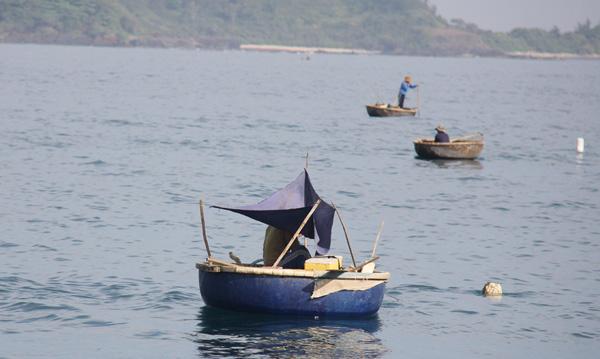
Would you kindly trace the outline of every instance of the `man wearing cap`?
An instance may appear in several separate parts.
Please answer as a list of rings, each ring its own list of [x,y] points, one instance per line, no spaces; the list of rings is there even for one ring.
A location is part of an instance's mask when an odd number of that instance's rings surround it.
[[[449,136],[446,132],[446,129],[440,123],[435,129],[437,132],[435,138],[435,142],[438,143],[449,143],[450,141]]]
[[[412,89],[417,87],[417,85],[416,84],[412,84],[412,80],[411,76],[405,76],[403,81],[400,87],[398,98],[398,103],[399,107],[403,108],[405,97],[409,89]]]

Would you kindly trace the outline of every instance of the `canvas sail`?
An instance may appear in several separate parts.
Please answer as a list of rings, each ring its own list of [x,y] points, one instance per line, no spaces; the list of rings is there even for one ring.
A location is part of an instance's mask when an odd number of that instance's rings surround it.
[[[296,231],[314,204],[320,198],[312,186],[308,173],[305,169],[296,179],[283,188],[257,204],[237,208],[216,206],[214,207],[239,213],[261,222],[292,233]],[[335,209],[322,200],[318,207],[301,232],[306,237],[316,239],[318,254],[323,255],[329,251],[331,240],[331,231]]]

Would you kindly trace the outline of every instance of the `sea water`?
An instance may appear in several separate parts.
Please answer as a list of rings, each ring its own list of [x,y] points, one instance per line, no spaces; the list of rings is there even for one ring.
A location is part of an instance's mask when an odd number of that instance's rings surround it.
[[[269,53],[167,49],[138,49],[17,45],[0,45],[0,357],[280,357],[285,356],[370,357],[597,357],[600,340],[600,144],[600,64],[596,61],[546,61],[482,58],[442,58]],[[287,318],[229,312],[206,307],[199,295],[196,263],[206,258],[200,227],[198,200],[203,197],[208,205],[236,206],[255,203],[294,179],[305,167],[308,152],[308,169],[317,193],[340,208],[357,262],[369,258],[380,220],[386,221],[377,249],[377,269],[392,273],[379,315],[366,319]],[[208,241],[215,258],[227,259],[230,250],[247,263],[261,257],[264,225],[233,213],[206,207]],[[444,124],[451,138],[474,132],[484,133],[485,149],[476,161],[421,160],[415,157],[413,139],[433,136],[437,124]],[[415,118],[368,118],[365,104],[394,101],[402,78],[409,73],[420,87],[409,93],[406,105],[422,105]],[[340,223],[334,223],[332,253],[344,255],[344,265],[352,263]],[[505,295],[490,300],[479,293],[484,283],[490,280],[502,283]],[[576,138],[586,138],[586,153],[576,153]]]

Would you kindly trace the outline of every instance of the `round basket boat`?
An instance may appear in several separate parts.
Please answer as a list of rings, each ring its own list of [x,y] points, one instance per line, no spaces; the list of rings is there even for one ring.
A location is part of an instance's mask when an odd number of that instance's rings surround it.
[[[355,317],[372,315],[378,311],[382,302],[386,283],[389,278],[389,273],[385,272],[366,273],[342,271],[320,271],[247,266],[231,264],[222,265],[209,262],[197,263],[201,296],[207,305],[231,310],[277,314],[337,317]]]
[[[444,143],[435,142],[431,139],[418,139],[413,142],[415,150],[419,157],[430,159],[474,159],[479,156],[484,146],[483,140],[479,141],[466,141],[460,140]]]

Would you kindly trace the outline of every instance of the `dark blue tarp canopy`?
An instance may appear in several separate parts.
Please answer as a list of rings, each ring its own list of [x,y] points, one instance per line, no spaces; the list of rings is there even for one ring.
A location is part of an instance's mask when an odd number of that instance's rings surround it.
[[[239,213],[266,224],[293,233],[297,230],[312,207],[320,198],[312,186],[308,173],[304,170],[295,180],[282,189],[274,193],[264,200],[256,204],[237,208],[214,206],[214,207]],[[319,205],[301,232],[306,237],[316,239],[318,253],[322,255],[327,253],[330,248],[333,219],[335,209],[322,200]]]

